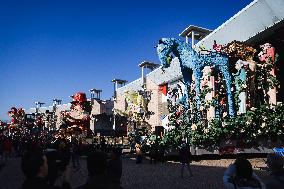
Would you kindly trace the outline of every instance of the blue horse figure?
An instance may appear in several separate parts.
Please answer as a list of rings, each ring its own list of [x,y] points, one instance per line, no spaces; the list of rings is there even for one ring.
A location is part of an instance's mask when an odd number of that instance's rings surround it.
[[[169,67],[171,53],[177,57],[178,57],[183,77],[187,90],[189,90],[191,81],[192,75],[193,74],[195,78],[195,84],[196,98],[197,108],[200,109],[200,103],[201,105],[200,96],[200,82],[202,75],[202,69],[206,66],[214,66],[218,68],[222,73],[226,83],[228,103],[229,107],[229,115],[234,117],[235,113],[233,106],[233,98],[231,90],[231,76],[229,72],[229,67],[228,58],[226,55],[215,52],[211,52],[208,54],[201,54],[192,49],[191,45],[176,39],[172,38],[162,38],[159,42],[157,48],[157,52],[163,68]],[[186,92],[186,96],[188,99],[188,92]]]

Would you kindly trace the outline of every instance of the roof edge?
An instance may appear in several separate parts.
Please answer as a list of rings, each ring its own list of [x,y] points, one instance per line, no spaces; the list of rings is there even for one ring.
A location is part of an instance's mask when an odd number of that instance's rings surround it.
[[[214,30],[208,35],[197,43],[196,46],[197,46],[201,45],[203,41],[204,41],[208,38],[212,36],[211,35],[215,34],[216,32],[223,28],[234,19],[249,8],[253,6],[254,4],[258,3],[259,0],[255,0],[249,4],[233,16],[221,25]]]

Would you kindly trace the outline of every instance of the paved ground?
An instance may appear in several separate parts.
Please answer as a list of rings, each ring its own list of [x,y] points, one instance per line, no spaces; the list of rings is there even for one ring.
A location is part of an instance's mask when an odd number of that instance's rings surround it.
[[[126,189],[183,189],[187,188],[202,189],[223,189],[222,182],[222,177],[226,167],[234,161],[230,159],[220,160],[205,160],[192,163],[192,170],[195,177],[189,178],[189,173],[185,171],[185,177],[180,179],[180,164],[175,162],[168,162],[164,163],[150,164],[148,160],[144,160],[142,164],[135,164],[135,159],[128,157],[123,157],[123,165],[122,186]],[[20,169],[20,158],[11,158],[0,171],[0,189],[18,189],[23,181],[24,177]],[[81,158],[82,169],[76,171],[74,170],[71,171],[70,179],[71,183],[74,188],[84,183],[87,177],[86,162],[84,158]],[[266,171],[259,170],[259,167],[263,167],[265,166],[262,159],[252,159],[251,162],[257,174],[262,178],[267,175]]]

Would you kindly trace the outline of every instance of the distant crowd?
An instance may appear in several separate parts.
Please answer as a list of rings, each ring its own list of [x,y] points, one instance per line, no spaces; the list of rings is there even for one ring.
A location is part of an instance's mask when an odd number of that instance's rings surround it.
[[[94,145],[84,146],[81,139],[77,137],[72,137],[68,139],[50,134],[41,133],[41,135],[0,135],[0,165],[4,164],[12,155],[22,157],[21,168],[26,178],[22,185],[22,189],[70,189],[70,170],[81,170],[80,156],[87,155],[87,163],[88,177],[86,183],[79,187],[79,189],[121,189],[121,179],[123,167],[121,158],[122,152],[122,148],[118,146],[112,146],[106,143],[105,137],[101,137],[99,144]],[[254,171],[250,161],[241,156],[236,159],[235,162],[228,167],[224,174],[223,179],[224,186],[229,189],[284,189],[284,178],[283,157],[277,154],[268,154],[266,163],[270,174],[269,178],[265,180],[261,180]],[[185,140],[182,140],[179,149],[179,154],[181,166],[180,178],[184,178],[184,169],[187,168],[190,177],[194,180],[194,172],[192,172],[190,164],[192,160],[192,156],[190,152],[190,147]],[[164,161],[164,150],[160,148],[153,142],[147,154],[150,158],[151,163],[156,163],[157,160]],[[136,163],[141,164],[145,154],[142,150],[142,146],[140,142],[136,141],[134,147],[134,153],[136,156]]]
[[[115,188],[113,189],[120,188],[120,180],[122,172],[122,163],[120,158],[122,151],[120,147],[112,144],[108,144],[104,137],[100,137],[100,141],[93,140],[92,144],[85,143],[83,138],[76,136],[63,136],[56,132],[48,132],[42,131],[34,133],[27,132],[25,133],[17,131],[11,132],[0,132],[0,168],[6,165],[11,157],[22,157],[21,168],[26,178],[26,179],[22,185],[22,189],[47,189],[60,188],[67,189],[71,188],[69,177],[71,171],[77,171],[81,168],[80,157],[83,155],[87,155],[87,166],[89,177],[84,185],[78,188],[100,188],[104,189]]]

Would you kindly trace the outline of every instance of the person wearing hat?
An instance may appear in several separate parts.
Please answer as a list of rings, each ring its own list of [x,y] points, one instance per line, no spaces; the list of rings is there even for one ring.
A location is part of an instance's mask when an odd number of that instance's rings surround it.
[[[283,189],[284,187],[284,170],[283,165],[284,165],[283,161],[283,157],[280,156],[276,154],[268,154],[267,159],[267,163],[270,173],[270,175],[266,182],[265,181],[266,189]]]

